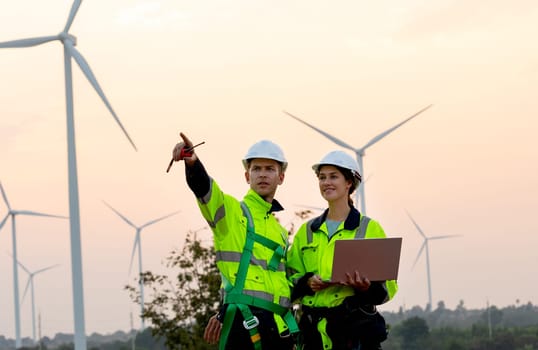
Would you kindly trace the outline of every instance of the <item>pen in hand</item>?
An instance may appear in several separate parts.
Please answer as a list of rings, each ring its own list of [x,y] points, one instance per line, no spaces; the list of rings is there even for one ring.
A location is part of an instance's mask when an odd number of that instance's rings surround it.
[[[181,152],[183,156],[184,154],[185,153],[190,152],[192,150],[196,147],[201,145],[205,143],[205,141],[202,142],[191,147],[182,149]],[[172,158],[167,168],[166,172],[168,173],[170,169],[174,162],[174,158]]]

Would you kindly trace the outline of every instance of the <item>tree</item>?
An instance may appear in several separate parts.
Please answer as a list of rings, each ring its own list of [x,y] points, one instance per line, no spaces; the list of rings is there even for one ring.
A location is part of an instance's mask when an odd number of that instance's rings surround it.
[[[436,308],[435,312],[441,313],[446,311],[447,310],[444,301],[440,300],[442,301],[439,301],[437,305],[437,310]]]
[[[487,323],[491,322],[491,326],[494,327],[501,325],[503,318],[503,311],[499,310],[495,305],[489,307],[489,311],[488,309],[481,315],[481,319],[484,323],[489,324]]]
[[[204,247],[196,236],[196,232],[191,230],[187,234],[184,246],[181,252],[174,249],[166,259],[166,267],[173,270],[178,275],[173,279],[165,275],[154,274],[150,271],[143,272],[139,278],[149,292],[149,301],[144,302],[142,317],[151,323],[151,334],[163,340],[169,350],[216,349],[217,345],[209,345],[203,339],[204,330],[209,318],[218,311],[220,299],[219,293],[221,281],[220,274],[216,265],[216,255],[212,246]],[[290,235],[294,232],[296,218],[304,222],[312,213],[309,209],[296,212],[294,219],[288,224]],[[141,300],[137,287],[127,285],[125,288],[134,302],[140,304]]]
[[[419,317],[412,317],[402,322],[398,327],[395,327],[394,333],[402,338],[402,348],[408,350],[420,349],[424,349],[421,342],[427,339],[429,332],[429,328],[425,320]]]
[[[140,279],[149,292],[149,301],[144,303],[142,317],[150,322],[152,335],[163,339],[166,346],[169,350],[214,349],[216,347],[205,343],[203,339],[204,328],[209,318],[217,312],[219,305],[219,299],[220,275],[216,265],[214,250],[210,247],[204,247],[193,231],[188,231],[183,250],[173,250],[166,259],[165,266],[178,274],[173,278],[160,274],[155,274],[150,271],[146,271],[141,274]],[[129,285],[125,287],[134,302],[140,303],[140,294],[136,287]]]

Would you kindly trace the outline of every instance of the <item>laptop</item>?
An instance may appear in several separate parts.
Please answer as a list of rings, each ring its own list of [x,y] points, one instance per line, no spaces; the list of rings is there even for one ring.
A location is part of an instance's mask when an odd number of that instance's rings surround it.
[[[371,281],[375,281],[396,280],[398,276],[399,263],[401,250],[402,237],[390,237],[388,238],[354,239],[346,240],[339,240],[335,241],[335,250],[333,260],[333,268],[332,272],[331,283],[337,283],[346,281],[346,273],[349,273],[352,277],[356,269],[361,275],[366,277]]]

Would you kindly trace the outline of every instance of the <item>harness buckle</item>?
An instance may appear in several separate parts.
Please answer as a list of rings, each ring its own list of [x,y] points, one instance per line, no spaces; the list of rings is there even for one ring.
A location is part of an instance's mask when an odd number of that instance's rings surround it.
[[[257,317],[255,316],[254,315],[251,319],[243,321],[243,325],[245,329],[250,330],[258,326],[259,325],[259,321]]]

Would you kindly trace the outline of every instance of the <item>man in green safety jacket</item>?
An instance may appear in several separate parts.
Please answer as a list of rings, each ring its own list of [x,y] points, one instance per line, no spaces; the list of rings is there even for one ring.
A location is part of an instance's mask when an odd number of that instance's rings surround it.
[[[363,350],[380,349],[380,343],[387,337],[384,321],[380,315],[376,313],[375,306],[390,300],[398,290],[396,281],[371,282],[357,271],[348,275],[346,280],[339,284],[325,282],[331,280],[335,241],[340,239],[379,238],[385,237],[384,231],[379,223],[361,214],[354,208],[351,196],[361,181],[357,162],[349,155],[341,151],[333,151],[328,154],[318,163],[312,166],[318,177],[320,192],[328,204],[328,208],[318,217],[310,220],[302,225],[296,234],[288,254],[287,264],[290,280],[294,285],[292,301],[300,300],[302,316],[299,324],[301,332],[301,344],[303,350],[328,350],[359,349]]]
[[[183,140],[173,148],[173,161],[184,160],[187,183],[195,195],[202,214],[213,232],[218,269],[221,273],[223,294],[222,307],[218,317],[222,324],[218,349],[274,349],[285,350],[293,348],[294,341],[291,335],[299,331],[291,311],[290,286],[286,276],[285,262],[288,245],[288,231],[276,220],[273,213],[284,209],[274,197],[277,187],[283,183],[287,162],[279,146],[268,140],[263,140],[251,146],[243,160],[246,181],[251,187],[241,201],[223,192],[215,180],[210,177],[194,151],[192,143],[185,134],[180,133]]]

